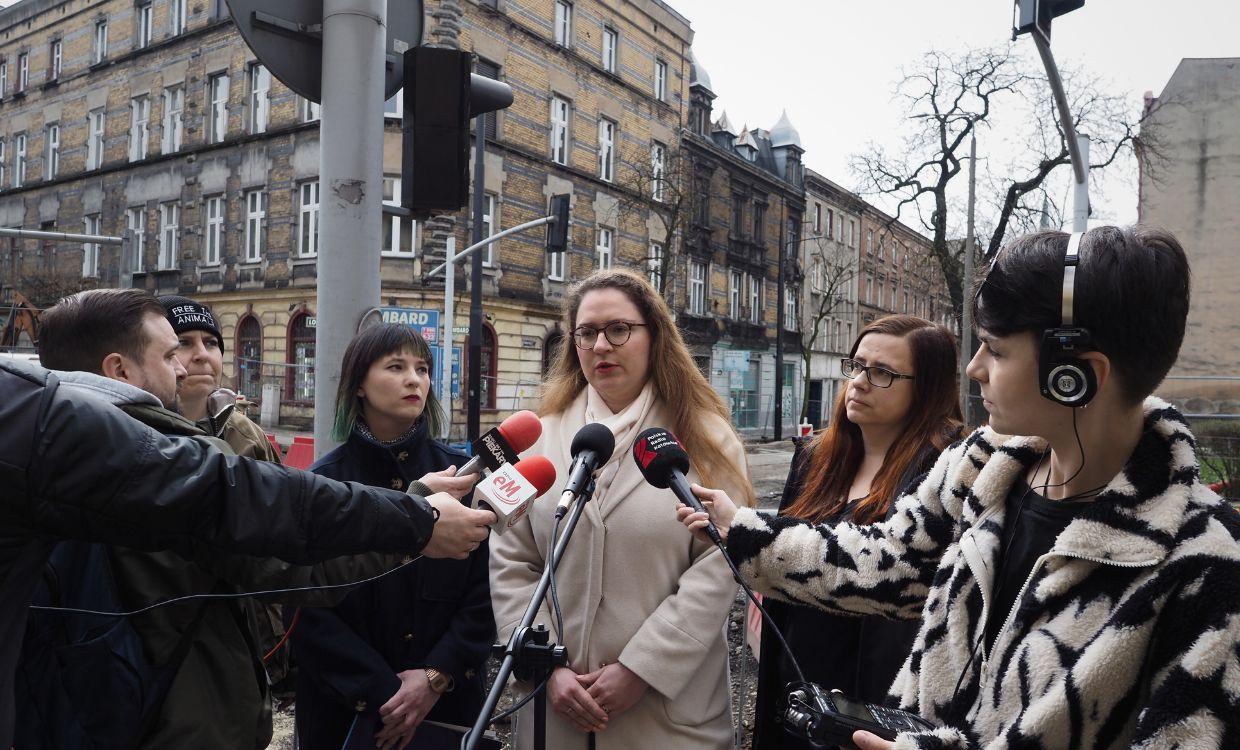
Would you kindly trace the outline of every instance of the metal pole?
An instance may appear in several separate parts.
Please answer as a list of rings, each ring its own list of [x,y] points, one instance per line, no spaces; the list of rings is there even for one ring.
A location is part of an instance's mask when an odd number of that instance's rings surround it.
[[[467,407],[467,441],[476,440],[480,434],[481,385],[481,362],[483,319],[481,292],[482,280],[482,254],[476,251],[472,256],[469,343],[469,379]],[[478,244],[482,239],[482,225],[485,185],[484,177],[485,137],[486,113],[475,118],[475,157],[473,187],[473,241]]]
[[[315,392],[314,434],[316,459],[335,447],[331,434],[342,357],[364,314],[380,300],[379,264],[382,162],[384,56],[387,11],[386,0],[324,0],[320,179],[324,187],[320,219],[322,246],[318,261],[318,289],[316,307]]]
[[[1058,110],[1061,127],[1064,133],[1077,183],[1086,181],[1086,169],[1079,150],[1079,144],[1075,131],[1075,125],[1059,73],[1050,48],[1050,40],[1036,27],[1031,34],[1047,74],[1049,84]]]
[[[959,365],[959,387],[961,402],[961,409],[965,424],[971,426],[970,380],[965,371],[973,353],[972,336],[973,325],[971,303],[968,293],[973,283],[976,247],[975,232],[976,164],[976,135],[971,138],[970,153],[967,215],[967,233],[964,251],[964,269],[962,283],[962,300],[961,353]]]
[[[450,234],[446,241],[447,267],[451,270],[445,274],[444,301],[445,318],[443,339],[444,347],[441,359],[443,392],[440,397],[445,406],[445,433],[444,438],[450,440],[454,405],[452,394],[452,376],[455,310],[455,255],[456,237]]]
[[[785,279],[785,228],[787,223],[785,206],[781,211],[781,219],[777,260],[777,269],[778,273],[775,348],[775,391],[773,423],[773,439],[777,441],[782,440],[783,380],[783,340],[785,296],[786,292]]]
[[[1088,220],[1090,211],[1089,198],[1088,174],[1090,159],[1090,144],[1088,136],[1084,134],[1077,134],[1078,150],[1084,174],[1084,179],[1076,179],[1074,191],[1073,218],[1072,232],[1085,232],[1088,228]]]
[[[510,235],[519,233],[528,229],[543,226],[550,223],[554,223],[554,217],[547,216],[538,219],[532,220],[491,235],[476,243],[471,245],[450,259],[442,262],[430,271],[424,274],[423,278],[427,280],[443,272],[450,263],[454,263],[471,256],[472,253]]]

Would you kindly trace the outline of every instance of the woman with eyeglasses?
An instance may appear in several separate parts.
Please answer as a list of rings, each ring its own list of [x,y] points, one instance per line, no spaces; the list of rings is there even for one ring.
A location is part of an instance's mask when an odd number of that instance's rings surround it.
[[[674,431],[692,459],[691,481],[705,477],[752,505],[745,455],[725,405],[696,366],[675,325],[664,299],[644,277],[626,269],[597,271],[567,294],[564,307],[565,336],[543,395],[543,437],[530,451],[549,457],[562,480],[568,473],[572,438],[586,423],[599,422],[610,428],[616,437],[614,454],[597,473],[596,486],[556,573],[556,589],[563,618],[562,630],[548,596],[538,619],[567,650],[570,665],[555,670],[548,681],[547,747],[562,750],[650,748],[719,749],[732,747],[733,731],[724,627],[737,590],[726,563],[714,546],[697,540],[673,520],[677,502],[670,492],[646,484],[631,455],[636,436],[650,426]],[[522,616],[548,558],[556,528],[553,503],[536,503],[524,520],[491,542],[491,592],[500,639],[506,639]],[[516,724],[514,748],[532,748],[532,707],[525,708]],[[519,683],[521,693],[534,686]]]
[[[899,492],[929,470],[941,451],[960,436],[962,423],[958,400],[955,339],[947,329],[915,316],[893,315],[876,320],[861,331],[841,369],[848,382],[836,400],[830,426],[813,439],[797,445],[780,506],[780,514],[833,525],[845,521],[868,524],[885,519]],[[908,653],[918,629],[916,622],[841,615],[767,599],[764,604],[795,654],[808,680],[828,689],[837,689],[870,703],[881,703]],[[794,668],[771,631],[763,629],[753,750],[803,750],[812,745],[788,734],[776,722],[777,704],[788,683],[798,680]]]

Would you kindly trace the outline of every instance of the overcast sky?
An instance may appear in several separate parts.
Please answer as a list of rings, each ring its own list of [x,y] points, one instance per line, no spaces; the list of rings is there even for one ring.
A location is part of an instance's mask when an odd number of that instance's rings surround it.
[[[896,146],[900,139],[901,113],[892,96],[902,66],[910,66],[928,49],[950,50],[1005,42],[1011,32],[1012,2],[1004,0],[666,0],[691,22],[695,32],[694,53],[710,75],[717,98],[715,114],[726,109],[733,124],[771,128],[785,107],[803,139],[806,165],[849,188],[856,184],[847,167],[851,155],[863,150],[870,141]],[[1111,81],[1114,92],[1128,94],[1136,100],[1148,89],[1158,95],[1182,57],[1240,57],[1240,4],[1230,0],[1087,0],[1086,5],[1055,23],[1053,49],[1061,66],[1078,65]],[[1130,160],[1094,192],[1095,221],[1130,222],[1136,219],[1136,167]],[[1003,133],[994,133],[979,140],[979,155],[986,158],[988,149],[1003,149]],[[1032,41],[1025,36],[1017,43],[1033,56]]]
[[[695,32],[694,53],[711,78],[717,114],[725,108],[733,125],[771,128],[785,107],[803,139],[806,165],[849,188],[856,185],[847,168],[850,156],[871,141],[898,146],[902,114],[892,95],[901,70],[931,48],[947,50],[1002,43],[1010,37],[1013,4],[1007,0],[887,0],[868,2],[832,0],[763,0],[757,3],[733,0],[666,0],[691,22]],[[1227,0],[1087,0],[1085,7],[1059,19],[1053,27],[1053,51],[1060,66],[1078,65],[1112,81],[1112,91],[1139,98],[1147,89],[1159,93],[1183,57],[1240,57],[1240,4]],[[1130,161],[1093,196],[1096,222],[1133,222],[1136,217],[1136,165]],[[986,157],[989,136],[992,148],[1002,148],[1002,134],[979,135],[979,157]],[[1023,36],[1018,43],[1036,60],[1032,40]]]

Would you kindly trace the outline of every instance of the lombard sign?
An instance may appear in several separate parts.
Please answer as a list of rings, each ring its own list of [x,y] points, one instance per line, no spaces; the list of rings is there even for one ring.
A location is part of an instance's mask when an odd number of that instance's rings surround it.
[[[440,311],[436,310],[396,307],[383,307],[378,309],[383,323],[393,323],[410,326],[416,330],[428,344],[435,345],[439,343],[440,337]]]

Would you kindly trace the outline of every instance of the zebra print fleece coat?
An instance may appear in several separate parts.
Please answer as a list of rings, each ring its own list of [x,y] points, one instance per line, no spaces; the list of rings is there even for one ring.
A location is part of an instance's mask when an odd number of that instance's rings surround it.
[[[1036,563],[990,649],[980,645],[970,665],[970,653],[984,631],[990,607],[1008,492],[1046,448],[1039,439],[1001,436],[984,427],[944,453],[920,488],[899,500],[896,514],[884,524],[816,526],[789,517],[766,518],[748,509],[739,509],[729,532],[728,551],[755,587],[774,597],[840,612],[922,619],[913,648],[890,691],[889,702],[934,722],[936,731],[900,734],[894,743],[898,750],[953,748],[1235,748],[1240,741],[1240,515],[1201,483],[1193,438],[1182,416],[1166,403],[1152,397],[1145,402],[1144,434],[1126,465],[1084,513],[1074,519]]]

